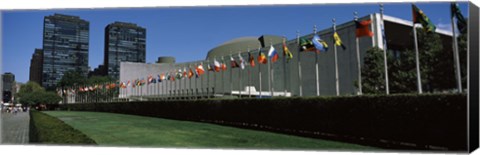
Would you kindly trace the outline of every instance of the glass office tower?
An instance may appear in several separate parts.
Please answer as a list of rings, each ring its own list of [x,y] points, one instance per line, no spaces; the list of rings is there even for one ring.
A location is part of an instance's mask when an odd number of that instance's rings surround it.
[[[89,67],[88,66],[89,33],[89,22],[85,20],[81,19],[77,16],[64,15],[60,14],[56,14],[44,17],[43,52],[44,60],[43,58],[42,85],[47,89],[55,88],[57,83],[63,76],[66,71],[73,70],[81,72],[85,76],[87,76]]]
[[[105,42],[104,65],[107,69],[107,75],[115,79],[119,79],[120,69],[120,62],[140,62],[145,63],[146,59],[146,29],[136,25],[132,23],[118,22],[114,22],[114,23],[107,25],[105,29]]]

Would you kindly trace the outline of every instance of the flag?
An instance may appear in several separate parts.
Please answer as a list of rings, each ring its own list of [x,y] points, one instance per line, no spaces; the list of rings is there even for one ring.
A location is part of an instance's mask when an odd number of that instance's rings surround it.
[[[356,31],[356,37],[360,37],[367,36],[371,37],[373,36],[373,32],[370,31],[369,27],[371,23],[371,20],[367,20],[361,21],[360,22],[355,20],[354,23],[355,21]]]
[[[189,68],[188,77],[190,80],[191,78],[191,76],[192,78],[194,74],[191,68]]]
[[[283,42],[283,49],[284,53],[283,54],[285,57],[288,63],[293,57],[293,55],[289,50],[286,44],[286,40],[284,37]]]
[[[300,51],[316,51],[315,47],[312,42],[312,41],[306,39],[302,37],[301,39],[300,37],[300,44],[299,42]]]
[[[197,70],[198,69],[194,69],[194,73],[196,78],[198,78],[200,76]]]
[[[160,82],[165,80],[166,78],[165,74],[163,72],[160,76],[160,80],[162,80]]]
[[[255,66],[254,57],[251,53],[252,52],[248,52],[249,62],[250,66],[253,67]]]
[[[456,18],[457,20],[457,26],[458,30],[462,33],[466,33],[467,29],[467,23],[459,8],[458,4],[454,2],[452,2],[451,5],[451,16]]]
[[[217,72],[219,72],[221,68],[221,64],[215,59],[214,60],[214,70]]]
[[[130,80],[128,80],[127,85],[128,86],[130,86],[131,85]]]
[[[183,78],[187,77],[187,71],[185,67],[183,73],[182,79]]]
[[[205,71],[202,64],[201,64],[197,66],[196,71],[198,75],[200,75],[204,74]]]
[[[320,38],[318,35],[314,35],[313,39],[312,37],[312,42],[315,47],[317,52],[324,52],[328,51],[328,46],[326,42],[321,39]]]
[[[233,57],[230,57],[231,61],[231,68],[235,68],[239,67],[238,63],[235,61]]]
[[[144,78],[143,77],[140,81],[140,86],[143,86],[146,82]]]
[[[221,66],[222,71],[226,71],[227,69],[226,64],[224,63],[222,63]]]
[[[262,50],[259,50],[259,54],[258,58],[257,58],[259,63],[264,64],[268,63],[267,62],[266,56],[260,51]]]
[[[161,78],[160,74],[157,74],[157,80],[158,82],[162,82],[163,79]]]
[[[278,54],[273,46],[271,45],[270,49],[269,50],[268,55],[272,63],[276,62],[278,59]]]
[[[240,63],[240,68],[243,70],[245,67],[245,62],[243,58],[240,54],[240,52],[238,55]]]
[[[179,69],[176,74],[176,79],[182,79],[182,73],[181,69]]]
[[[412,11],[413,19],[413,23],[420,23],[422,26],[424,31],[429,32],[435,32],[436,27],[435,26],[430,20],[424,13],[424,12],[417,7],[413,4],[412,5]]]
[[[214,67],[212,67],[212,64],[208,64],[207,66],[207,70],[210,71],[214,71]]]
[[[334,35],[333,35],[336,47],[337,46],[341,46],[343,50],[346,50],[346,48],[344,44],[342,42],[337,32],[334,32]]]
[[[151,75],[148,76],[148,80],[147,84],[149,84],[153,82],[153,76]]]

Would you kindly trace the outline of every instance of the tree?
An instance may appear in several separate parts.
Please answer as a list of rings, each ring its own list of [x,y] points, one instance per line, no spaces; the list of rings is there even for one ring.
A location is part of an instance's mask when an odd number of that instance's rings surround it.
[[[75,86],[82,85],[86,84],[87,79],[83,75],[80,70],[70,70],[66,72],[65,71],[64,75],[58,83],[58,86],[63,87],[71,87]]]
[[[372,94],[380,94],[385,92],[385,83],[383,50],[377,47],[372,47],[374,48],[371,48],[366,51],[366,55],[364,58],[364,65],[361,71],[362,81],[362,89],[363,93]],[[356,84],[354,86],[358,87]]]
[[[35,105],[38,104],[57,104],[62,98],[54,92],[48,92],[35,82],[30,81],[25,84],[25,85],[21,87],[18,94],[17,95],[19,98],[19,102],[23,104]]]
[[[27,82],[26,84],[22,86],[16,96],[18,97],[22,97],[22,96],[27,94],[32,93],[38,92],[45,91],[44,88],[37,83],[32,81]]]

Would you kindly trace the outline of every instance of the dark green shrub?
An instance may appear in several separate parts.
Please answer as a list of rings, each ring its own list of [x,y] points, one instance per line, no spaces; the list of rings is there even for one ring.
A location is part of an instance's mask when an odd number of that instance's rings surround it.
[[[56,118],[43,113],[38,111],[32,110],[30,113],[30,143],[55,144],[96,144],[95,141],[91,139],[79,131],[71,127],[60,120]]]
[[[113,103],[78,104],[61,105],[63,109],[109,112],[166,118],[193,121],[199,121],[279,132],[311,137],[331,138],[337,140],[345,140],[365,144],[391,148],[430,149],[466,150],[467,137],[466,133],[467,119],[467,99],[465,94],[427,94],[423,95],[409,94],[396,95],[333,97],[289,98],[257,99],[198,100],[194,101],[169,101]]]

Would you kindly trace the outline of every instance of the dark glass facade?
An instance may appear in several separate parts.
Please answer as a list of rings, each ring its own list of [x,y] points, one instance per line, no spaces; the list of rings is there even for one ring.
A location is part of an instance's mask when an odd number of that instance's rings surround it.
[[[14,93],[15,87],[15,75],[9,72],[6,73],[2,75],[3,89],[2,87],[3,91],[2,97],[4,103],[8,103],[12,101],[12,96]]]
[[[42,82],[42,75],[43,57],[43,50],[41,49],[35,49],[35,53],[32,56],[30,67],[29,81],[32,81],[38,83],[36,84],[41,84]]]
[[[66,71],[73,70],[81,71],[86,77],[89,71],[88,62],[89,36],[89,22],[81,19],[77,16],[73,16],[57,14],[44,17],[43,52],[43,72],[42,85],[46,88],[52,88],[56,87],[57,82],[61,79]]]
[[[131,23],[118,22],[114,22],[114,23],[107,25],[105,29],[105,37],[104,66],[107,72],[107,75],[115,79],[119,79],[120,69],[120,62],[140,62],[145,63],[146,59],[146,29]]]

